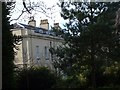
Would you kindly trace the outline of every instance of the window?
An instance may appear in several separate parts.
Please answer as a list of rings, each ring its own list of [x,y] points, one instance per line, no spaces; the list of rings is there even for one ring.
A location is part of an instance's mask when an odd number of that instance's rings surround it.
[[[36,46],[36,60],[40,60],[40,57],[39,46]]]
[[[48,60],[49,58],[49,51],[47,47],[45,45],[45,60]]]

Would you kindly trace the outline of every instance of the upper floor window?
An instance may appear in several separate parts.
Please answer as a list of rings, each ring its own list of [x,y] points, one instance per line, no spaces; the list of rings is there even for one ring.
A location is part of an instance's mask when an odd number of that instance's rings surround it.
[[[45,60],[49,60],[49,50],[45,45]]]
[[[36,60],[40,60],[40,51],[39,46],[36,46]]]

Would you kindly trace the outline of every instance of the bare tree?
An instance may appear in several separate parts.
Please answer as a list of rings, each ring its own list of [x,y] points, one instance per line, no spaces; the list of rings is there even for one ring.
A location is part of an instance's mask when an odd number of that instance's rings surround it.
[[[19,20],[21,17],[22,16],[26,13],[28,16],[29,18],[29,14],[31,17],[34,13],[35,16],[34,12],[41,13],[45,15],[47,17],[53,20],[55,16],[52,15],[58,11],[55,11],[55,6],[57,5],[53,5],[50,7],[48,6],[43,2],[39,0],[40,1],[35,2],[31,0],[26,1],[28,0],[22,0],[22,8],[23,6],[22,10],[19,11],[22,13],[19,14],[17,18],[14,18],[9,21],[12,21]]]

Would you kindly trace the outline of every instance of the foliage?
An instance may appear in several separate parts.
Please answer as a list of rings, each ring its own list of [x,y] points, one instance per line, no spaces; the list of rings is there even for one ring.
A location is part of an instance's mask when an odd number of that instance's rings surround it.
[[[2,5],[2,35],[3,33],[2,38],[2,69],[3,73],[2,71],[3,75],[2,73],[3,77],[3,89],[8,88],[15,88],[16,84],[15,86],[15,77],[14,70],[15,66],[13,62],[14,61],[14,57],[15,53],[14,48],[17,49],[17,46],[15,45],[19,45],[19,43],[22,39],[22,37],[20,36],[13,35],[15,36],[13,36],[11,29],[15,28],[12,26],[14,25],[10,25],[10,21],[9,23],[11,17],[10,13],[12,9],[13,10],[15,6],[15,2],[3,2]]]
[[[2,81],[3,87],[2,85],[3,89],[8,88],[13,88],[15,86],[14,83],[15,85],[14,80],[14,70],[13,72],[14,66],[13,62],[14,58],[14,54],[13,47],[14,49],[13,40],[13,36],[11,31],[9,30],[12,28],[9,21],[10,17],[9,15],[10,11],[10,6],[11,8],[14,4],[13,2],[9,2],[7,3],[3,2],[2,5],[2,71],[3,83]]]
[[[16,75],[17,81],[17,87],[21,89],[27,89],[25,90],[29,89],[34,90],[35,88],[38,89],[47,89],[54,88],[57,82],[57,78],[55,74],[48,69],[44,67],[37,67],[39,68],[34,68],[24,69],[17,71],[17,75],[16,73],[17,77]]]
[[[98,87],[106,85],[106,83],[110,83],[107,79],[107,82],[104,77],[106,77],[103,73],[105,72],[107,67],[111,66],[116,61],[120,60],[120,58],[118,55],[120,50],[119,36],[114,32],[116,31],[115,24],[116,12],[120,6],[120,2],[111,2],[107,3],[99,2],[72,2],[74,3],[68,2],[61,2],[61,11],[62,9],[61,15],[64,19],[69,21],[70,22],[66,23],[66,27],[67,29],[63,31],[62,37],[63,37],[65,41],[64,46],[62,46],[56,49],[52,48],[51,49],[51,53],[58,58],[53,59],[54,65],[54,66],[60,70],[62,74],[68,77],[72,77],[77,78],[81,83],[83,76],[87,84],[85,85],[90,85],[87,87]],[[116,77],[114,75],[110,74],[114,77]],[[71,82],[75,80],[75,79],[71,81]],[[76,83],[73,84],[76,85]]]

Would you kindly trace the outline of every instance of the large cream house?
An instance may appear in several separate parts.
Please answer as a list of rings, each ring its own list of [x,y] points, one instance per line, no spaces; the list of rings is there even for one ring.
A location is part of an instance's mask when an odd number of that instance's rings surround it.
[[[40,27],[36,27],[36,20],[35,22],[34,18],[30,18],[30,22],[29,20],[28,25],[23,24],[19,23],[14,24],[14,29],[12,29],[12,33],[16,35],[19,35],[23,37],[23,39],[20,43],[20,45],[16,45],[19,47],[19,50],[16,50],[15,60],[14,63],[20,67],[24,67],[28,66],[26,67],[35,66],[45,66],[50,68],[51,69],[53,68],[52,63],[52,59],[51,55],[49,51],[50,47],[55,47],[53,48],[57,47],[57,46],[62,44],[63,40],[61,37],[55,36],[55,33],[53,31],[49,30],[49,24],[47,19],[43,20],[41,20]],[[54,27],[58,28],[60,24],[56,23],[55,22]]]

